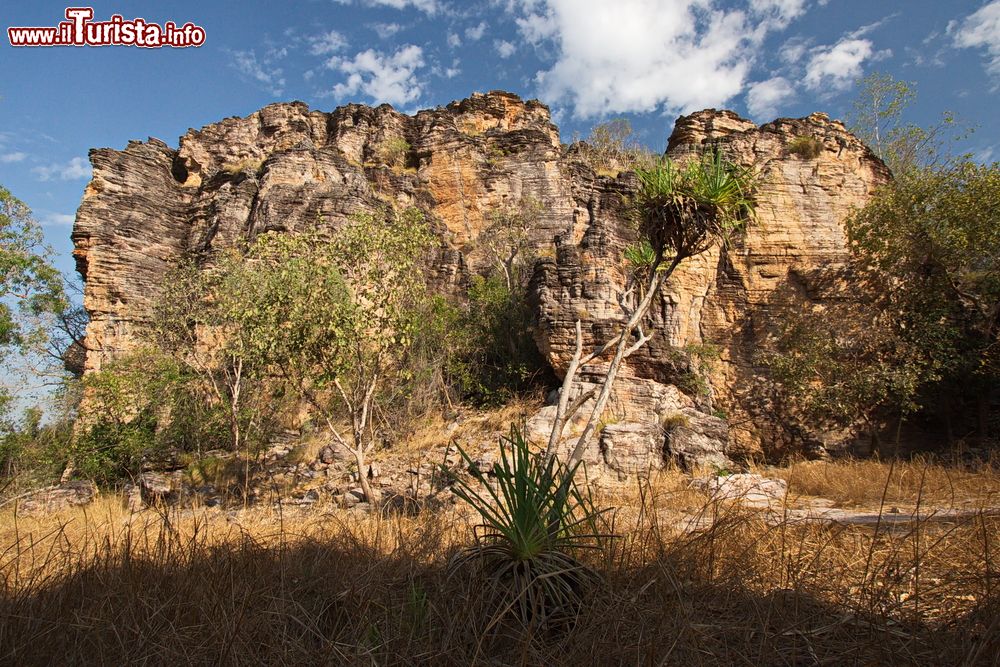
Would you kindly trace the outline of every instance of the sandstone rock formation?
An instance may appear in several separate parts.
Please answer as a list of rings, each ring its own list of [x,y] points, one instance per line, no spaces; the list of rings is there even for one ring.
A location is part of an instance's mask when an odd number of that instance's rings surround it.
[[[482,239],[490,211],[532,198],[542,204],[542,213],[528,236],[538,261],[530,289],[538,320],[536,341],[558,374],[572,355],[574,321],[582,320],[587,346],[604,341],[620,316],[616,297],[625,279],[622,252],[635,239],[626,216],[626,200],[635,185],[634,175],[598,176],[572,149],[564,151],[545,105],[495,91],[407,117],[389,107],[344,106],[329,113],[311,110],[301,102],[271,105],[245,118],[232,118],[184,134],[176,150],[156,139],[130,143],[124,150],[100,149],[90,152],[94,172],[77,215],[73,236],[77,268],[86,281],[85,304],[92,318],[87,333],[87,372],[134,346],[169,267],[189,252],[203,257],[267,230],[296,230],[315,225],[340,226],[351,214],[387,203],[417,206],[426,212],[441,242],[432,269],[441,289],[460,291],[471,275],[487,270],[489,262]],[[592,460],[623,472],[660,465],[694,433],[716,442],[714,456],[769,447],[765,416],[754,410],[752,352],[778,298],[823,299],[816,273],[845,259],[842,219],[889,176],[883,164],[839,123],[817,113],[802,119],[783,119],[758,127],[730,112],[707,110],[678,119],[667,152],[677,157],[708,144],[718,144],[735,160],[756,166],[761,176],[757,224],[728,248],[716,248],[687,262],[674,276],[653,309],[655,340],[629,360]],[[824,150],[810,160],[789,152],[789,143],[801,135],[819,139]],[[718,362],[695,364],[684,349],[709,343],[721,350]],[[668,433],[662,425],[683,412],[692,433]],[[710,413],[722,410],[731,418],[728,433]],[[387,146],[405,146],[401,155],[390,156]],[[580,380],[594,382],[594,372]]]

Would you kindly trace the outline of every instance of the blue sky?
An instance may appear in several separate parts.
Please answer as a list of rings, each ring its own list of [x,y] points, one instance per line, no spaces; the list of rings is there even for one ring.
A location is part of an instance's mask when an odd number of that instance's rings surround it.
[[[123,148],[130,139],[160,138],[173,146],[186,130],[235,115],[246,115],[271,102],[298,99],[325,111],[347,102],[388,103],[405,112],[440,105],[476,92],[502,88],[550,104],[566,142],[608,117],[629,117],[642,144],[661,151],[677,114],[707,107],[730,108],[759,122],[821,110],[840,118],[849,110],[857,77],[879,70],[916,84],[919,97],[907,120],[929,125],[947,109],[978,129],[961,147],[985,161],[1000,158],[1000,0],[481,0],[301,0],[297,2],[118,2],[93,2],[95,20],[106,20],[113,14],[155,22],[194,23],[206,29],[205,45],[186,49],[115,47],[11,48],[4,33],[0,51],[0,182],[32,207],[63,270],[71,271],[69,236],[73,217],[89,175],[89,147]],[[5,5],[2,26],[56,26],[67,5],[36,0]]]

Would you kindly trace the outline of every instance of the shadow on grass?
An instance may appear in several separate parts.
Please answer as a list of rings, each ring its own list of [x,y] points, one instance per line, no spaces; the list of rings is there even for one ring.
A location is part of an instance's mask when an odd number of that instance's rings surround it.
[[[197,523],[181,532],[160,516],[161,525],[127,523],[120,533],[72,545],[66,535],[50,535],[44,550],[15,543],[0,559],[0,662],[14,665],[83,664],[614,665],[730,665],[996,664],[999,647],[996,596],[942,622],[906,621],[902,614],[857,611],[861,606],[818,601],[837,597],[822,586],[841,575],[807,570],[828,565],[819,553],[797,571],[789,586],[776,586],[756,524],[746,520],[693,536],[665,539],[659,527],[639,525],[591,564],[605,576],[573,628],[557,634],[535,635],[507,623],[491,626],[496,597],[484,581],[447,574],[447,558],[457,547],[455,526],[436,519],[386,519],[370,522],[362,529],[350,523],[328,524],[319,532],[294,533],[280,526],[268,533],[239,530],[219,541]]]

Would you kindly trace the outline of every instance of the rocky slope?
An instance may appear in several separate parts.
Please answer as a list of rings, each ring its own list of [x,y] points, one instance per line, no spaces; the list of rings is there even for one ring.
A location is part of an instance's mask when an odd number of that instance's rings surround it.
[[[536,340],[558,374],[572,355],[574,321],[581,319],[588,345],[605,339],[620,316],[616,296],[624,282],[622,250],[635,239],[626,216],[626,200],[635,183],[632,175],[598,176],[572,148],[564,151],[546,106],[498,91],[407,116],[388,107],[344,106],[326,114],[298,102],[271,105],[245,118],[232,118],[184,134],[176,151],[157,139],[130,143],[124,150],[100,149],[90,152],[94,173],[78,212],[73,234],[78,271],[86,279],[85,304],[93,319],[88,327],[86,369],[90,371],[134,345],[167,270],[182,255],[226,246],[266,230],[293,230],[316,224],[337,226],[353,213],[387,203],[418,206],[428,214],[442,243],[432,265],[441,289],[461,289],[471,274],[486,270],[489,262],[482,239],[490,211],[532,198],[542,204],[542,213],[528,235],[538,260],[530,289],[538,318]],[[655,340],[628,362],[611,415],[589,459],[624,472],[663,464],[665,448],[683,459],[705,449],[723,463],[726,452],[766,450],[776,436],[754,388],[753,350],[783,302],[823,299],[821,275],[845,259],[843,218],[890,176],[882,163],[838,122],[819,114],[757,126],[730,112],[706,110],[678,119],[667,150],[677,158],[709,143],[720,144],[731,158],[756,167],[761,175],[757,221],[743,238],[690,260],[677,271],[653,310]],[[818,156],[808,159],[788,149],[796,137],[813,137],[823,144]],[[684,350],[709,343],[720,351],[717,362],[694,364]],[[403,155],[387,158],[387,146],[408,146]],[[542,430],[545,413],[533,425]]]

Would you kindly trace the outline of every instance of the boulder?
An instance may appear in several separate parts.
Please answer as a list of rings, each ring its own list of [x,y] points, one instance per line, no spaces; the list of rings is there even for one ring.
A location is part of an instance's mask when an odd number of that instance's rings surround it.
[[[736,465],[727,455],[729,444],[729,431],[727,422],[721,418],[705,414],[693,409],[685,409],[670,416],[665,420],[664,427],[666,434],[666,455],[686,470],[709,467],[721,470],[732,470]]]

